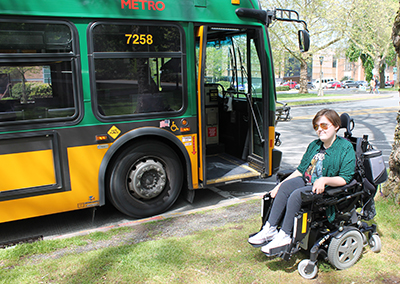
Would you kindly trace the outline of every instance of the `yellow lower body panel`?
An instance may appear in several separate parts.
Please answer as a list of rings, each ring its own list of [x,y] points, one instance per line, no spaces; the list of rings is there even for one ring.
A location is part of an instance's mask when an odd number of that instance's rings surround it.
[[[0,223],[5,222],[63,212],[79,209],[91,207],[99,205],[99,199],[98,176],[101,162],[109,147],[101,147],[94,145],[67,148],[68,160],[68,167],[69,171],[71,188],[63,189],[59,192],[5,201],[0,202]],[[32,186],[34,182],[30,181],[26,184]],[[54,177],[54,165],[52,176]],[[50,178],[48,182],[53,182]],[[42,185],[44,179],[41,179]]]
[[[0,160],[1,169],[0,172],[0,191],[8,191],[54,184],[56,183],[54,162],[52,150],[44,150],[40,151],[36,151],[1,155]]]

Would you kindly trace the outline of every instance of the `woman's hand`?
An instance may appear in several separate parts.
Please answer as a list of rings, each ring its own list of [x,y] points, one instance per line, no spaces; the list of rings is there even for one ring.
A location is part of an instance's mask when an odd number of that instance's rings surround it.
[[[324,177],[322,177],[318,179],[314,182],[312,190],[313,193],[319,194],[323,193],[325,189],[325,185],[326,185]]]
[[[276,196],[280,186],[280,184],[276,185],[273,189],[273,190],[270,191],[270,195],[272,198],[276,198],[274,197]]]
[[[293,178],[302,176],[302,175],[297,169],[293,172],[283,181],[281,182],[284,182]],[[280,187],[281,183],[279,183],[279,184],[275,186],[273,190],[270,191],[270,196],[273,198],[275,198]]]

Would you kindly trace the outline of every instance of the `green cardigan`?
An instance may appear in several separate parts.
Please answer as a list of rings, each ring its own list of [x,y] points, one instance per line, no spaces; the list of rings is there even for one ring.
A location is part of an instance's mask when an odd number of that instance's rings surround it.
[[[340,176],[348,183],[352,180],[354,175],[356,162],[355,161],[355,152],[351,142],[341,137],[337,136],[333,143],[326,151],[325,157],[323,161],[323,176],[328,177]],[[318,139],[311,142],[308,147],[297,169],[304,175],[305,172],[310,164],[312,159],[320,150],[323,143],[320,139]]]

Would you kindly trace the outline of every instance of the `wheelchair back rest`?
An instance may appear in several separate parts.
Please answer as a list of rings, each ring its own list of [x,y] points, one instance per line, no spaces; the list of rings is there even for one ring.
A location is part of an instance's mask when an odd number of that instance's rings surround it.
[[[341,127],[339,128],[343,128],[347,130],[345,132],[343,137],[348,138],[352,136],[352,132],[351,131],[353,130],[355,125],[354,120],[346,113],[342,113],[340,117],[341,121]]]

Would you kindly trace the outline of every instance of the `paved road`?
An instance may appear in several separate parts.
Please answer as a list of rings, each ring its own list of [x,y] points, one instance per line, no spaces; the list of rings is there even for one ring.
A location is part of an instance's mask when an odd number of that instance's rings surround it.
[[[126,217],[111,206],[107,205],[96,210],[94,215],[92,209],[82,210],[71,212],[0,224],[0,242],[41,235],[48,238],[73,233],[80,233],[90,230],[142,221]],[[336,110],[340,113],[347,112],[355,119],[356,126],[353,132],[354,136],[369,135],[369,139],[374,146],[383,152],[386,162],[390,154],[396,122],[396,117],[399,106],[399,98],[396,92],[393,97],[382,96],[382,98],[371,100],[334,104],[327,106]],[[293,107],[291,112],[293,119],[289,122],[279,122],[276,129],[281,133],[282,145],[277,148],[284,153],[281,168],[294,168],[299,162],[307,144],[316,138],[310,122],[314,114],[324,106],[316,105],[312,106]],[[180,198],[167,214],[171,216],[196,209],[227,204],[245,198],[259,196],[273,187],[275,183],[275,176],[267,179],[215,187],[210,189],[198,190],[193,205]]]
[[[311,121],[315,113],[320,109],[324,107],[329,107],[334,109],[340,114],[346,111],[355,121],[355,127],[353,131],[353,136],[357,137],[361,137],[365,134],[369,136],[369,140],[374,147],[382,151],[386,161],[387,161],[391,150],[391,146],[394,140],[394,130],[396,123],[397,112],[399,109],[399,98],[397,94],[395,96],[369,100],[352,102],[333,104],[325,106],[318,105],[297,107],[292,107],[291,114],[293,118],[290,122],[279,122],[276,129],[281,135],[282,145],[278,148],[284,153],[282,164],[282,168],[292,167],[297,164],[305,150],[306,147],[316,136],[312,128]],[[338,132],[343,134],[343,129]]]

